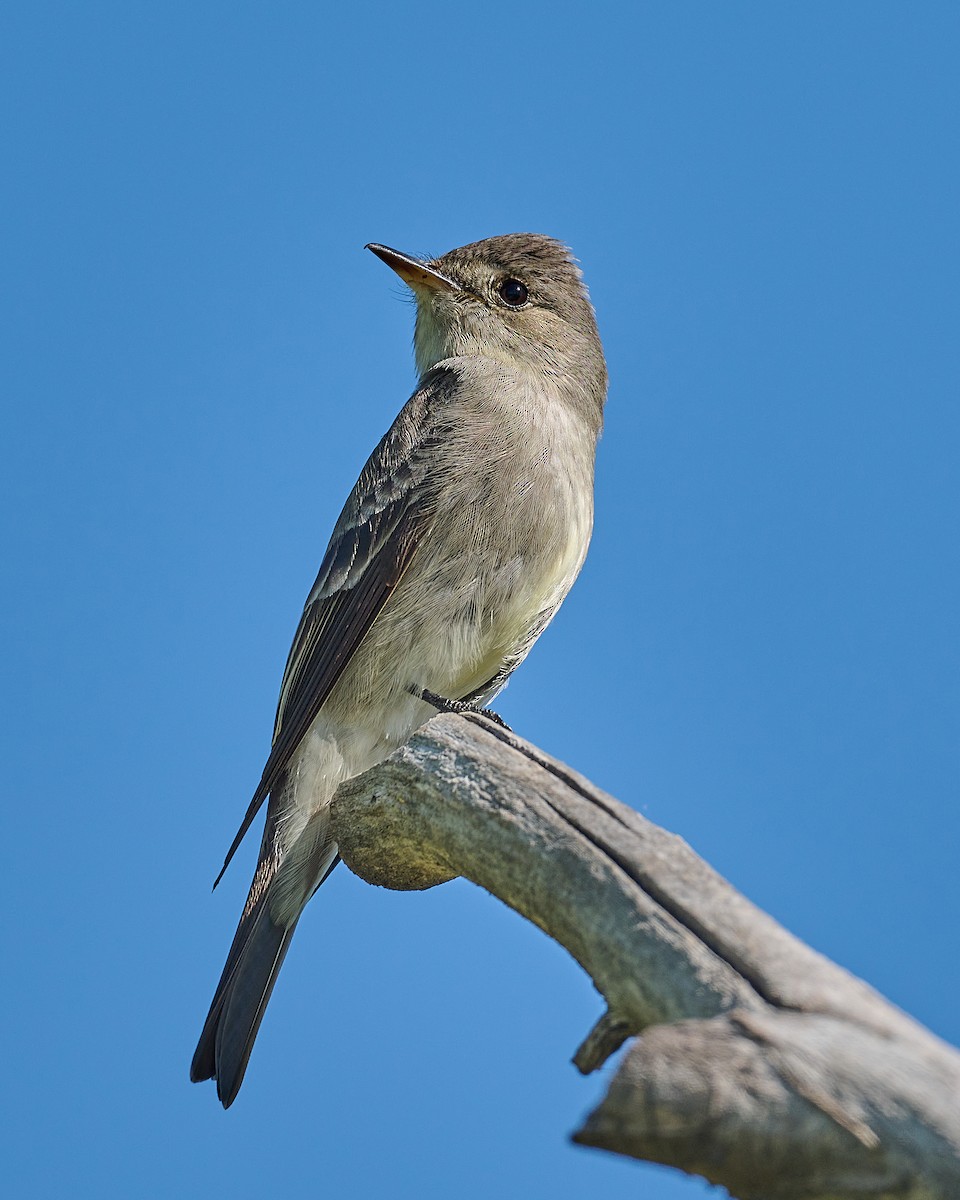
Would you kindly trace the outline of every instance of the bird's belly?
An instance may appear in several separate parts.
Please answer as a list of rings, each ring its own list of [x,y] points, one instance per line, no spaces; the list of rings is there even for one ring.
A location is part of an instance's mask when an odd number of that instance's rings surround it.
[[[478,692],[499,675],[502,680],[520,662],[566,595],[584,560],[592,526],[592,446],[582,447],[578,428],[561,412],[547,429],[532,430],[529,441],[486,469],[451,473],[436,522],[324,706],[328,713],[347,725],[357,724],[384,732],[388,743],[399,744],[430,715],[430,708],[414,696],[417,689],[427,689],[454,700]],[[465,461],[484,461],[476,447]]]
[[[455,555],[424,548],[364,639],[303,740],[291,764],[292,786],[283,838],[292,844],[311,815],[327,803],[339,783],[380,762],[436,711],[417,695],[424,688],[452,700],[473,694],[501,676],[500,682],[521,661],[564,597],[583,563],[590,532],[590,510],[575,509],[560,521],[537,527],[534,535],[508,553],[502,544],[480,546],[473,555]]]
[[[571,502],[548,508],[540,503],[529,522],[516,522],[521,535],[506,545],[491,522],[489,539],[475,546],[469,555],[436,555],[436,562],[423,564],[404,592],[390,608],[398,619],[390,638],[402,643],[410,636],[410,653],[395,682],[401,686],[421,686],[450,698],[465,697],[481,689],[499,674],[517,666],[554,613],[580,570],[589,539],[593,513],[588,503]]]

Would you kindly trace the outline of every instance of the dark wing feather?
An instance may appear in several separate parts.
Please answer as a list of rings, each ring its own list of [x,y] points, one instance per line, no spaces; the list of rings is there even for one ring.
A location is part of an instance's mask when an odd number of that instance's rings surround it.
[[[429,372],[368,460],[340,516],[295,636],[282,682],[272,746],[261,779],[215,883],[216,887],[262,804],[275,785],[352,656],[401,579],[435,514],[435,491],[429,475],[430,450],[442,436],[443,410],[457,383],[457,375],[450,367],[438,367]]]

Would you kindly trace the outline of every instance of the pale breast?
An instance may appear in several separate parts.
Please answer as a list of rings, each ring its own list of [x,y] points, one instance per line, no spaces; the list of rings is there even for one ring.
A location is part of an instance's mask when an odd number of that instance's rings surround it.
[[[495,674],[505,659],[519,659],[529,648],[531,630],[541,631],[563,599],[583,565],[592,527],[595,436],[554,392],[502,374],[494,398],[465,415],[463,427],[448,446],[448,481],[435,535],[437,553],[422,579],[421,602],[442,594],[449,619],[434,635],[440,643],[430,657],[439,672],[449,663],[448,684],[460,694],[473,690]]]
[[[453,697],[469,694],[521,660],[558,607],[582,566],[593,525],[593,466],[596,436],[557,394],[493,363],[473,369],[450,417],[450,429],[438,445],[434,481],[438,486],[437,518],[401,584],[378,619],[343,681],[360,704],[387,699],[414,684]]]

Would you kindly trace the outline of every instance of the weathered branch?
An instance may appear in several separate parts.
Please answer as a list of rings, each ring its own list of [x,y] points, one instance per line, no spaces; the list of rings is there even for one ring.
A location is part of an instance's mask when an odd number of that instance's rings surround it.
[[[733,889],[686,845],[512,734],[479,717],[440,716],[382,764],[342,787],[334,801],[334,820],[343,858],[365,881],[397,889],[423,889],[462,875],[490,891],[562,943],[585,968],[606,1000],[608,1010],[574,1056],[582,1072],[596,1069],[628,1037],[643,1033],[624,1058],[603,1101],[574,1136],[577,1142],[675,1166],[723,1185],[743,1200],[957,1200],[960,1196],[960,1055],[861,982],[799,941]]]

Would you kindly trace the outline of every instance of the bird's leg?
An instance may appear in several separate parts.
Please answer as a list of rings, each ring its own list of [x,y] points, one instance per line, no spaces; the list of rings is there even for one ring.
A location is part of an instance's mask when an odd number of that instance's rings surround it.
[[[440,712],[462,715],[471,713],[483,715],[508,731],[511,729],[506,723],[495,711],[472,704],[467,701],[451,699],[439,695],[429,690],[416,687],[411,685],[409,689],[412,694],[422,699]]]

